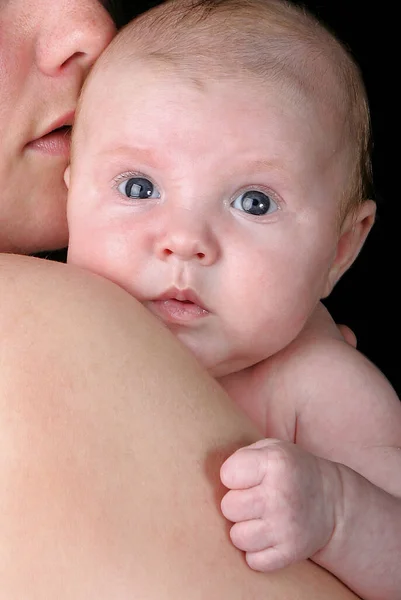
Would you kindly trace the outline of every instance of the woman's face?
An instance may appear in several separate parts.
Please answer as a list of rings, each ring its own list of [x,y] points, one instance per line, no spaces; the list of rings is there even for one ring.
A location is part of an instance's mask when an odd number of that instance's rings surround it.
[[[28,253],[65,246],[67,241],[67,230],[65,214],[66,190],[63,178],[69,155],[69,127],[72,122],[79,92],[89,68],[114,35],[114,25],[103,5],[96,0],[0,0],[0,251]]]

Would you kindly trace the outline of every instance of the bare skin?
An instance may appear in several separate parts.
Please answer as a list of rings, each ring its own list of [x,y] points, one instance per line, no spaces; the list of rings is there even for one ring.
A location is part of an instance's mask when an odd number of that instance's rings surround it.
[[[79,275],[64,267],[11,256],[0,256],[0,284],[2,303],[0,314],[0,381],[1,459],[0,474],[0,600],[74,600],[142,598],[151,599],[190,598],[267,598],[273,600],[327,598],[342,600],[356,597],[323,570],[308,563],[267,578],[248,570],[240,553],[230,546],[226,525],[217,507],[223,493],[218,484],[218,469],[223,459],[235,448],[258,437],[217,388],[138,306],[110,284]],[[62,179],[68,156],[43,152],[43,145],[34,143],[51,128],[71,123],[79,89],[90,66],[115,32],[109,17],[97,0],[18,0],[0,5],[0,43],[2,159],[1,163],[0,250],[25,253],[66,244],[65,200],[66,192]],[[22,182],[29,182],[29,193],[21,193]],[[189,485],[181,490],[183,478]]]
[[[235,449],[258,439],[259,434],[213,380],[208,377],[179,343],[126,293],[109,282],[64,265],[11,256],[0,257],[2,282],[0,398],[1,440],[0,530],[2,539],[0,559],[1,599],[41,599],[142,598],[159,600],[211,598],[284,600],[290,597],[299,600],[329,598],[344,600],[356,597],[327,572],[308,561],[269,576],[249,570],[241,553],[229,544],[227,525],[218,508],[223,491],[219,483],[219,465]]]

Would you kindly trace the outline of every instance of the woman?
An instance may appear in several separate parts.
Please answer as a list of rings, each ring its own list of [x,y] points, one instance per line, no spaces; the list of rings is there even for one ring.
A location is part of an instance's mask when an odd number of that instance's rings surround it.
[[[66,192],[63,177],[69,154],[69,130],[73,120],[77,97],[87,72],[99,54],[112,38],[115,30],[112,20],[100,2],[91,0],[0,0],[0,130],[1,134],[0,157],[1,206],[0,213],[0,251],[30,253],[43,249],[61,248],[68,241],[65,211]]]
[[[63,265],[3,254],[0,258],[1,309],[0,314],[0,418],[1,422],[0,513],[0,599],[146,598],[150,600],[242,598],[271,600],[356,597],[326,572],[309,562],[270,576],[252,572],[228,540],[228,526],[218,510],[222,491],[218,482],[219,464],[237,447],[254,441],[259,435],[195,361],[135,300],[107,281]],[[30,252],[64,245],[66,238],[62,176],[69,155],[63,128],[71,123],[79,89],[90,65],[113,35],[112,23],[101,5],[94,0],[17,0],[0,4],[0,116],[1,144],[0,248],[6,252]]]

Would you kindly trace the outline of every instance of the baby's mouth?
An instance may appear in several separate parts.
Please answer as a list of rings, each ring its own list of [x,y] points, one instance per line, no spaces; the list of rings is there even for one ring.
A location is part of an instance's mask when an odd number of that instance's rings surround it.
[[[203,304],[195,292],[190,289],[183,289],[171,288],[148,303],[150,309],[165,321],[171,322],[182,323],[187,322],[188,324],[193,321],[210,314],[209,311]]]
[[[173,297],[169,298],[165,298],[153,300],[151,303],[153,309],[163,318],[167,318],[168,321],[189,321],[207,316],[209,312],[199,304],[196,303],[189,300],[179,300]]]

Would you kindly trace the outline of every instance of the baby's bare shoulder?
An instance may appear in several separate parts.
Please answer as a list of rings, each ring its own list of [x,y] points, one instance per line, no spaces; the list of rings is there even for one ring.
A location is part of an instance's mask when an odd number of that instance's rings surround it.
[[[272,359],[269,368],[270,381],[269,385],[271,398],[277,403],[282,402],[293,407],[297,417],[297,431],[306,431],[305,435],[310,435],[312,429],[319,429],[323,437],[330,432],[341,437],[351,435],[355,428],[362,427],[367,437],[371,438],[374,432],[386,431],[389,435],[393,430],[396,438],[401,432],[401,404],[392,386],[381,372],[361,353],[345,341],[328,313],[323,309],[312,323],[305,328],[294,342]]]
[[[275,359],[274,377],[277,387],[281,380],[297,408],[298,413],[308,408],[319,409],[335,400],[333,410],[349,409],[351,398],[353,407],[368,407],[372,410],[377,405],[400,405],[399,401],[392,387],[385,377],[369,359],[344,340],[341,335],[332,335],[323,332],[312,336],[301,334],[299,338]]]

